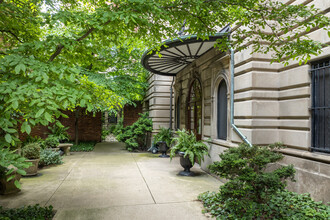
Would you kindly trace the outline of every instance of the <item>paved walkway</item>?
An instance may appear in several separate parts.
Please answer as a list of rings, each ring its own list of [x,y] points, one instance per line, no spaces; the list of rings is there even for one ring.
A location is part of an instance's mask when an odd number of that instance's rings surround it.
[[[54,219],[88,219],[149,220],[195,220],[209,219],[201,213],[202,207],[201,203],[196,200],[198,194],[205,191],[217,191],[221,182],[204,172],[196,165],[192,170],[198,174],[194,177],[181,177],[176,174],[183,169],[179,163],[179,158],[174,158],[171,163],[169,158],[160,158],[156,155],[148,153],[130,153],[126,151],[121,143],[108,143],[104,142],[96,145],[94,152],[82,153],[74,153],[70,156],[66,156],[62,165],[41,169],[37,177],[22,178],[22,192],[11,196],[0,196],[0,205],[8,208],[31,204],[52,205],[57,212]]]

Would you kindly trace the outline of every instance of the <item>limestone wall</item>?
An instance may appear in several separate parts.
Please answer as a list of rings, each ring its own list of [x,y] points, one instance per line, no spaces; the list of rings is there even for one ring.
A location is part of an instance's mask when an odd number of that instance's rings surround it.
[[[159,75],[151,74],[148,81],[150,85],[147,92],[146,97],[144,101],[146,106],[145,107],[149,112],[149,116],[153,122],[153,134],[157,133],[161,127],[169,128],[170,108],[170,88],[173,78],[174,77],[168,76],[163,76]],[[174,108],[174,102],[173,104],[173,110]]]

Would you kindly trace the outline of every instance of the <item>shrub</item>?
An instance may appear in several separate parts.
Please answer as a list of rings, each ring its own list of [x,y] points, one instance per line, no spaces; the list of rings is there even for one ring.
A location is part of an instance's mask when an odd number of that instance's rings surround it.
[[[40,157],[40,148],[41,150],[39,143],[32,143],[25,145],[22,149],[22,156],[28,159],[39,159]]]
[[[44,143],[46,148],[48,147],[49,148],[56,148],[59,144],[59,139],[53,136],[48,136],[50,137],[47,137]]]
[[[58,123],[57,123],[52,126],[47,128],[51,131],[50,132],[48,136],[48,137],[52,137],[56,138],[61,142],[69,141],[69,134],[67,133],[68,127],[64,127],[64,126]]]
[[[25,140],[24,139],[23,145],[26,145],[30,143],[38,143],[40,144],[44,141],[43,140],[41,137],[37,136],[32,136],[28,135]]]
[[[116,136],[122,133],[123,133],[124,128],[123,123],[123,117],[121,117],[118,121],[118,122],[114,127],[112,133]]]
[[[325,206],[313,201],[308,195],[300,195],[285,190],[286,182],[287,178],[293,180],[295,171],[292,165],[282,166],[272,171],[266,171],[268,163],[274,163],[282,159],[283,155],[277,150],[284,147],[281,144],[277,143],[266,147],[258,146],[250,146],[243,144],[236,148],[231,148],[220,155],[221,161],[215,163],[209,166],[211,172],[221,177],[230,180],[221,187],[219,193],[211,192],[202,193],[198,198],[202,201],[207,212],[219,219],[308,219],[312,218],[317,219],[325,219],[321,216],[329,216],[329,207]]]
[[[140,118],[134,123],[130,126],[123,128],[119,126],[118,127],[118,131],[117,129],[118,134],[116,137],[118,141],[124,142],[126,145],[126,149],[129,151],[142,150],[146,150],[146,141],[145,141],[147,133],[152,131],[152,120],[148,118],[148,113],[143,113],[145,114],[140,114]],[[120,131],[122,133],[119,133],[119,129]]]
[[[266,203],[259,203],[252,201],[248,201],[243,202],[237,199],[225,199],[220,193],[212,192],[206,192],[199,195],[198,199],[202,201],[205,208],[204,212],[209,212],[214,217],[218,219],[298,219],[307,220],[311,219],[326,220],[330,215],[330,206],[323,205],[321,202],[316,202],[312,200],[309,194],[299,194],[285,190],[281,191],[278,191],[271,196],[270,200]]]
[[[95,147],[96,142],[81,142],[77,145],[73,144],[73,145],[70,149],[71,152],[87,152],[95,150],[94,149],[94,145]]]
[[[268,201],[274,192],[285,189],[286,184],[285,180],[289,178],[294,182],[294,177],[295,171],[292,165],[280,167],[271,172],[266,172],[265,169],[269,163],[274,163],[282,159],[283,155],[276,150],[284,147],[281,144],[277,143],[269,146],[250,146],[246,144],[242,144],[236,148],[230,148],[224,153],[219,155],[222,160],[209,165],[210,172],[211,172],[223,178],[231,180],[222,186],[221,187],[221,194],[226,198],[235,198],[241,200],[250,200],[259,203],[263,203]]]
[[[113,125],[109,127],[110,128],[104,129],[102,131],[102,137],[101,135],[102,140],[106,140],[105,139],[108,135],[112,133],[113,135],[116,127],[116,125]]]
[[[55,214],[55,213],[52,206],[44,207],[42,207],[38,205],[33,205],[35,206],[27,206],[19,208],[9,209],[4,209],[0,205],[0,219],[8,220],[12,219],[27,220],[41,220],[39,219],[47,220],[51,220]]]
[[[60,156],[60,152],[53,151],[52,149],[48,149],[46,148],[41,151],[40,157],[39,166],[45,166],[53,164],[60,164],[64,163],[62,161],[63,158]]]

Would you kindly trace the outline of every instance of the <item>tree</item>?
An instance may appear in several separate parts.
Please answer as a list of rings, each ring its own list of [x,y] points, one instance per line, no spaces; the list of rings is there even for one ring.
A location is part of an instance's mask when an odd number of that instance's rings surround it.
[[[146,47],[152,47],[157,44],[156,50],[160,48],[160,42],[167,38],[175,38],[185,19],[188,34],[195,34],[204,39],[217,31],[217,27],[221,27],[229,23],[238,28],[232,29],[230,42],[225,38],[219,40],[218,49],[225,50],[231,47],[241,51],[248,41],[254,52],[274,52],[274,61],[280,61],[290,59],[298,59],[302,62],[308,60],[312,54],[319,54],[322,47],[320,43],[307,38],[302,34],[317,26],[329,30],[329,19],[316,9],[302,5],[287,5],[266,0],[152,0],[11,0],[0,0],[0,40],[0,104],[0,122],[3,144],[14,144],[17,139],[14,134],[18,132],[17,122],[22,121],[21,131],[29,133],[33,125],[40,124],[46,125],[64,114],[60,110],[72,109],[78,106],[86,107],[89,112],[101,109],[116,109],[137,95],[133,89],[143,87],[145,72],[136,69],[138,60],[134,54]],[[267,27],[272,33],[264,32]]]

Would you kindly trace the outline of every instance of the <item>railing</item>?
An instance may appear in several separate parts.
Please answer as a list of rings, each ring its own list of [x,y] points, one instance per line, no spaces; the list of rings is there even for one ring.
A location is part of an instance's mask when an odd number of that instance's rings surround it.
[[[330,58],[318,62],[312,63],[311,76],[312,74],[312,109],[311,107],[312,115],[312,145],[311,147],[312,151],[330,153]]]

